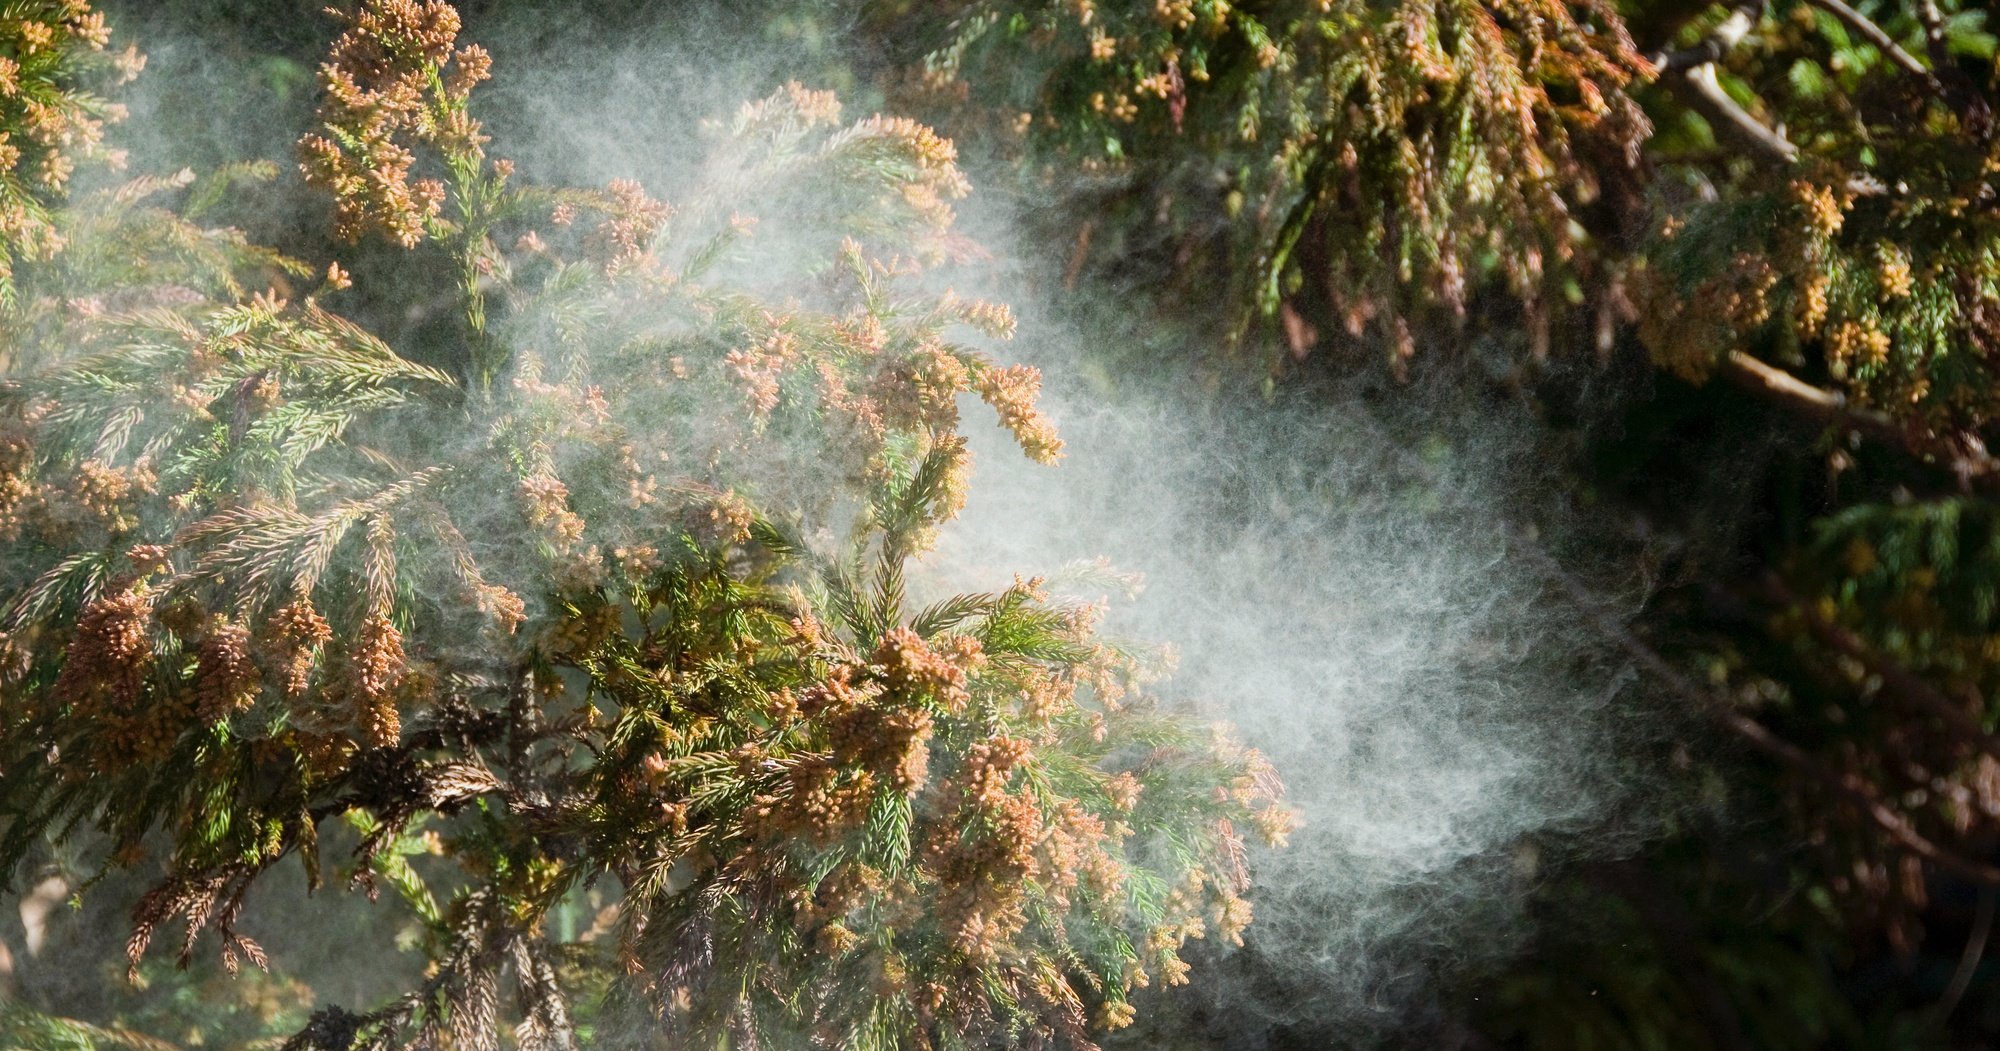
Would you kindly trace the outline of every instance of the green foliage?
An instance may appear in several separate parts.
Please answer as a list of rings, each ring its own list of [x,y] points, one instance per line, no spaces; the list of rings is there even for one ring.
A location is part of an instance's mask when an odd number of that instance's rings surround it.
[[[449,286],[405,289],[413,304],[445,296],[461,318],[458,374],[412,361],[330,308],[353,280],[337,263],[299,304],[249,282],[313,271],[192,220],[216,193],[190,189],[179,212],[138,203],[188,181],[138,182],[60,215],[69,249],[30,275],[0,400],[1,865],[16,870],[43,841],[99,831],[106,869],[131,868],[163,846],[166,875],[133,909],[132,968],[170,924],[183,967],[212,929],[228,970],[266,955],[238,926],[253,885],[293,853],[321,883],[320,826],[342,815],[360,836],[353,881],[389,885],[413,912],[430,966],[424,985],[363,1014],[325,1006],[287,1047],[492,1046],[504,1024],[524,1049],[645,1043],[653,1030],[748,1047],[797,1038],[867,1048],[1090,1043],[1093,1029],[1127,1024],[1133,985],[1186,979],[1178,948],[1209,929],[1235,939],[1249,919],[1243,827],[1280,840],[1289,822],[1263,760],[1146,698],[1141,663],[1094,636],[1095,608],[1053,599],[1035,582],[906,610],[904,568],[962,503],[968,468],[957,398],[977,393],[1033,459],[1054,461],[1061,443],[1034,407],[1035,370],[1000,365],[963,340],[1012,333],[1006,309],[941,292],[937,278],[970,257],[948,203],[967,192],[950,144],[917,123],[878,117],[841,127],[833,97],[791,86],[713,129],[712,183],[669,207],[628,181],[601,190],[518,187],[509,164],[488,159],[468,101],[486,66],[447,5],[379,2],[353,13],[324,70],[323,128],[303,141],[305,176],[334,195],[341,232],[450,253]],[[617,888],[615,933],[588,943],[557,936],[549,919],[599,883]],[[445,882],[412,829],[433,816]],[[576,988],[607,998],[577,1014]]]
[[[18,1005],[11,1004],[0,1010],[0,1038],[10,1047],[33,1048],[39,1051],[178,1051],[173,1044],[124,1029],[106,1029],[75,1020],[46,1015]]]
[[[1238,807],[1195,798],[1253,766],[1143,703],[1103,702],[1145,674],[1033,582],[913,608],[901,576],[959,500],[956,391],[981,393],[1039,459],[1058,448],[1031,405],[1033,378],[980,352],[1005,316],[936,291],[971,249],[943,224],[962,183],[936,137],[888,120],[837,130],[821,97],[792,90],[716,125],[702,145],[716,179],[659,203],[638,187],[533,187],[490,157],[446,12],[424,3],[377,56],[367,30],[336,53],[379,58],[321,113],[312,181],[344,203],[350,231],[418,241],[346,247],[324,283],[307,207],[279,206],[282,255],[214,222],[245,215],[255,169],[60,192],[20,161],[8,312],[0,493],[9,667],[4,777],[12,851],[101,821],[120,865],[168,842],[176,882],[152,912],[195,903],[225,921],[232,894],[276,853],[346,872],[317,833],[347,823],[364,839],[353,865],[411,913],[400,941],[439,964],[436,981],[375,1014],[322,1013],[310,1041],[451,1026],[515,981],[511,1021],[613,1041],[637,1026],[784,1043],[820,1023],[877,1046],[952,1027],[1076,1038],[1079,1010],[1120,1022],[1129,981],[1177,976],[1178,915],[1227,902]],[[1989,964],[1946,1006],[1999,809],[1994,661],[1994,43],[1985,9],[1961,4],[1043,3],[868,4],[844,53],[827,50],[848,13],[787,2],[727,14],[812,43],[809,62],[924,114],[1041,208],[1026,218],[1105,379],[1235,337],[1253,368],[1336,379],[1477,356],[1581,449],[1570,489],[1528,496],[1602,520],[1602,562],[1665,582],[1618,645],[1652,647],[1694,687],[1660,762],[1732,809],[1657,844],[1613,881],[1557,880],[1539,945],[1466,1012],[1502,1046],[1941,1046],[1986,1040]],[[1033,810],[1052,847],[1064,821],[1103,821],[1102,854],[1123,864],[1122,903],[1081,885],[947,879],[949,849],[1010,866],[1001,831]],[[8,7],[58,33],[35,98],[92,105],[106,64],[63,4]],[[1031,741],[983,812],[964,802],[981,744]],[[689,945],[783,960],[746,984]],[[583,12],[619,44],[648,21],[609,2]],[[246,64],[274,82],[316,64],[304,51]],[[59,686],[71,655],[118,673]],[[584,900],[647,903],[592,925]],[[23,103],[6,97],[0,127],[23,144]],[[1110,797],[1119,773],[1145,783],[1128,811]],[[1030,718],[1048,679],[1063,714]],[[926,790],[896,790],[921,752]]]
[[[1520,298],[1537,314],[1566,307],[1567,289],[1603,281],[1594,238],[1576,219],[1632,162],[1649,125],[1628,90],[1648,69],[1611,4],[1357,3],[1085,2],[956,4],[952,32],[925,60],[924,85],[941,97],[947,125],[1019,154],[1056,187],[1076,172],[1131,177],[1123,207],[1135,212],[1106,234],[1132,237],[1143,213],[1168,223],[1189,288],[1220,276],[1239,327],[1295,301],[1320,305],[1315,320],[1358,336],[1371,332],[1401,361],[1415,353],[1414,334],[1436,319],[1458,317],[1488,285]],[[1300,352],[1315,342],[1293,317],[1289,337]]]
[[[50,200],[59,198],[79,165],[122,164],[123,154],[103,147],[104,124],[121,119],[125,110],[92,90],[106,80],[127,81],[144,66],[144,58],[131,48],[116,57],[106,51],[111,33],[103,17],[78,0],[12,0],[0,12],[6,35],[0,42],[0,170],[0,305],[13,306],[17,296],[12,271],[21,260],[44,261],[62,251],[65,241],[50,212]]]
[[[1664,233],[1644,251],[1634,282],[1640,334],[1664,366],[1699,379],[1733,350],[1752,353],[1832,387],[1892,419],[1957,433],[1976,433],[1993,416],[1991,358],[2000,237],[1991,207],[1996,147],[1982,85],[1994,77],[1981,10],[1941,11],[1931,70],[1904,51],[1914,70],[1892,62],[1825,11],[1801,4],[1770,10],[1756,28],[1763,46],[1730,54],[1719,68],[1759,111],[1780,114],[1798,162],[1719,166],[1702,155],[1714,146],[1659,151],[1681,178],[1727,189],[1708,200],[1663,200]],[[1883,23],[1889,35],[1922,52],[1927,32],[1917,19],[1905,15]]]
[[[1507,985],[1519,1011],[1490,1030],[1519,1046],[1763,1046],[1945,1042],[1951,1009],[1860,1003],[1849,977],[1915,954],[1946,975],[1981,952],[1982,930],[1957,902],[2000,877],[1991,864],[1998,755],[1988,531],[1995,485],[1994,318],[1999,317],[1994,44],[1986,4],[1794,2],[1762,4],[1462,4],[958,3],[941,31],[934,6],[877,4],[879,22],[922,40],[922,69],[894,82],[950,131],[1019,169],[1024,186],[1074,202],[1032,219],[1050,249],[1067,252],[1072,313],[1108,332],[1158,331],[1157,353],[1187,355],[1244,334],[1268,371],[1353,381],[1358,347],[1411,372],[1427,357],[1472,356],[1582,448],[1569,490],[1523,496],[1601,518],[1605,570],[1668,581],[1632,624],[1605,616],[1607,641],[1638,656],[1650,679],[1754,760],[1692,734],[1663,758],[1781,828],[1771,852],[1711,829],[1656,849],[1663,871],[1632,886],[1586,887],[1578,896],[1613,915],[1647,893],[1693,900],[1694,920],[1624,952],[1630,915],[1583,934],[1552,934]],[[1726,912],[1732,897],[1771,901],[1771,882],[1814,902],[1773,933]],[[1753,878],[1720,861],[1755,853],[1769,869]]]

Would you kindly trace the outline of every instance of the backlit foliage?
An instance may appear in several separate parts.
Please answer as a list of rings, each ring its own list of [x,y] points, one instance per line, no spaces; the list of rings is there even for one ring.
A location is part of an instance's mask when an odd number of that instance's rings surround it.
[[[1357,349],[1403,373],[1461,358],[1585,447],[1570,488],[1522,497],[1539,508],[1569,505],[1619,539],[1607,563],[1663,586],[1642,615],[1621,618],[1551,559],[1551,584],[1601,614],[1601,633],[1729,746],[1690,739],[1673,756],[1716,758],[1695,796],[1785,818],[1774,836],[1717,803],[1714,827],[1681,833],[1604,884],[1554,898],[1543,956],[1497,999],[1512,1006],[1486,1032],[1524,1046],[1823,1046],[1905,1038],[1863,1028],[1857,975],[1895,967],[1913,975],[1902,1020],[1940,1047],[1987,1037],[1971,1008],[2000,874],[1992,862],[2000,793],[1992,544],[2000,315],[2000,76],[1989,6],[1941,0],[1782,0],[1770,3],[1244,3],[1123,0],[914,4],[882,0],[877,23],[923,41],[896,88],[935,107],[941,126],[1019,165],[1025,186],[1072,204],[1029,217],[1068,257],[1078,316],[1115,289],[1114,332],[1174,330],[1159,352],[1196,357],[1245,328],[1213,325],[1214,313],[1251,321],[1252,363],[1341,385],[1370,370]],[[1943,1035],[1959,995],[1962,1033]],[[1606,924],[1578,930],[1577,909]]]
[[[630,181],[595,190],[518,187],[510,164],[489,158],[468,101],[487,64],[445,3],[373,0],[351,14],[323,72],[322,126],[302,141],[304,174],[334,196],[339,232],[450,252],[461,269],[410,297],[454,296],[465,348],[461,373],[415,362],[334,311],[356,274],[297,263],[143,202],[187,180],[132,184],[57,215],[72,260],[120,257],[114,273],[50,264],[0,391],[0,859],[14,867],[44,839],[95,829],[108,867],[163,863],[167,875],[134,908],[133,966],[168,932],[182,961],[211,930],[227,966],[266,961],[238,921],[252,883],[294,854],[321,880],[320,828],[340,817],[361,836],[352,879],[392,888],[422,919],[429,980],[390,1004],[322,1008],[291,1048],[496,1047],[503,1026],[524,1049],[686,1038],[743,1047],[808,1041],[850,1047],[1077,1046],[1132,1019],[1131,988],[1187,980],[1179,951],[1189,937],[1238,938],[1250,917],[1244,836],[1280,842],[1290,824],[1273,771],[1222,733],[1167,712],[1145,693],[1149,661],[1096,635],[1097,606],[1053,597],[1040,579],[918,606],[905,592],[904,568],[960,506],[971,469],[958,417],[963,394],[983,399],[1029,457],[1053,463],[1062,445],[1033,404],[1039,378],[967,344],[1012,334],[1006,308],[953,295],[940,279],[974,254],[950,226],[966,185],[949,142],[913,122],[877,117],[843,125],[833,97],[792,86],[711,128],[713,186],[665,203]],[[592,884],[619,890],[613,937],[562,944],[544,918]],[[454,873],[433,890],[405,847],[415,826],[438,815],[436,849]],[[325,273],[297,302],[259,282]]]
[[[59,199],[79,165],[123,165],[123,153],[104,146],[105,124],[123,119],[125,108],[95,93],[101,85],[131,80],[145,64],[135,48],[111,51],[109,24],[83,0],[18,0],[7,5],[0,21],[0,122],[0,306],[14,298],[13,269],[19,261],[46,261],[61,250],[66,240],[48,206]]]
[[[1991,359],[2000,348],[2000,146],[1989,102],[1996,81],[1981,11],[1942,22],[1935,56],[1948,61],[1937,73],[1907,71],[1848,37],[1829,15],[1801,5],[1768,13],[1758,28],[1767,43],[1725,60],[1722,67],[1761,89],[1758,106],[1780,112],[1800,157],[1795,165],[1762,164],[1723,171],[1703,166],[1732,190],[1718,201],[1675,201],[1633,282],[1641,336],[1664,366],[1697,379],[1711,373],[1731,349],[1795,368],[1917,432],[1937,434],[1940,446],[1974,437],[2000,410]],[[1905,14],[1885,23],[1920,53],[1924,50],[1922,26]]]
[[[1236,275],[1224,304],[1256,308],[1240,318],[1273,314],[1309,280],[1345,329],[1381,338],[1400,358],[1415,353],[1411,326],[1425,310],[1461,314],[1481,283],[1493,282],[1539,311],[1556,304],[1580,281],[1600,282],[1589,237],[1572,217],[1635,160],[1649,124],[1627,89],[1650,72],[1611,3],[1589,2],[1230,2],[1223,0],[1052,0],[956,4],[952,35],[930,55],[921,81],[968,125],[1013,129],[1031,163],[1057,162],[1054,183],[1078,168],[1113,176],[1130,169],[1150,193],[1133,207],[1171,217],[1172,237],[1209,256],[1208,265]],[[1230,222],[1218,231],[1209,225],[1218,200]]]

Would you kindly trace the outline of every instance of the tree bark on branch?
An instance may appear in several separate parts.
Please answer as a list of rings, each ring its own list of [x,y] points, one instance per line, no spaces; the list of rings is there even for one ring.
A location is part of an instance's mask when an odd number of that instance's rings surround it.
[[[1932,71],[1902,47],[1881,27],[1842,0],[1809,0],[1811,5],[1831,14],[1880,51],[1893,63],[1907,72],[1935,85]]]
[[[1716,78],[1715,64],[1746,37],[1764,13],[1764,2],[1734,4],[1728,16],[1700,42],[1686,49],[1658,51],[1647,57],[1660,73],[1665,84],[1722,133],[1743,142],[1770,163],[1786,165],[1796,162],[1798,149],[1779,132],[1759,121],[1725,92]]]
[[[1741,350],[1730,350],[1720,364],[1720,374],[1741,388],[1820,425],[1856,432],[1866,439],[1896,447],[1908,454],[1949,469],[1964,489],[2000,495],[2000,465],[1975,435],[1942,435],[1900,424],[1886,414],[1849,404],[1844,394],[1814,386]]]

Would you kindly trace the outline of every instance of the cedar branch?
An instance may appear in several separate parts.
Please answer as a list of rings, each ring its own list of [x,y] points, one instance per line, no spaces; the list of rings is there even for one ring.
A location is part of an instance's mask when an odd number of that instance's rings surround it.
[[[1721,362],[1720,373],[1741,388],[1823,425],[1856,433],[1865,438],[1899,447],[1909,454],[1947,467],[1965,488],[2000,493],[2000,465],[1975,435],[1943,435],[1900,425],[1885,413],[1851,405],[1844,394],[1814,386],[1741,350],[1731,350]]]

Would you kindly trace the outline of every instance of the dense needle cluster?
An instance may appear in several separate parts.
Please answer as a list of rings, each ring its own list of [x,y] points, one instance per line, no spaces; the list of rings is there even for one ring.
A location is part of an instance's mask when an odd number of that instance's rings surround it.
[[[1140,178],[1106,180],[1109,207],[1155,210],[1185,249],[1233,276],[1229,298],[1274,314],[1290,299],[1321,306],[1355,336],[1371,333],[1403,359],[1416,352],[1412,332],[1429,312],[1461,315],[1484,283],[1497,286],[1540,315],[1576,281],[1603,282],[1587,232],[1572,221],[1633,163],[1650,126],[1630,90],[1652,71],[1609,2],[1412,0],[1384,5],[1335,0],[1241,3],[1206,0],[990,2],[954,3],[953,30],[928,54],[918,93],[956,125],[1015,128],[1018,142],[1001,144],[1050,177],[1078,169]],[[1218,196],[1234,223],[1220,232],[1199,224]],[[1093,249],[1089,228],[1079,233],[1072,275]],[[1171,166],[1192,146],[1211,164]],[[1292,349],[1303,354],[1315,340],[1294,328]],[[1301,258],[1314,266],[1313,287],[1302,289]]]
[[[115,53],[109,50],[111,32],[104,17],[83,0],[38,0],[10,5],[0,24],[0,303],[13,299],[12,267],[20,260],[47,261],[63,248],[66,240],[48,205],[60,196],[80,164],[122,166],[124,153],[104,145],[105,124],[124,119],[125,107],[94,94],[93,87],[130,81],[145,65],[144,57],[132,46]]]
[[[96,200],[87,230],[107,243],[176,246],[126,289],[39,274],[38,340],[0,387],[0,643],[0,860],[17,866],[45,831],[84,821],[101,830],[112,866],[166,843],[166,877],[135,909],[134,966],[165,924],[185,924],[180,959],[212,928],[230,965],[264,954],[236,925],[250,885],[294,856],[320,881],[319,825],[340,816],[363,834],[347,876],[395,888],[421,919],[426,984],[361,1015],[328,1005],[292,1048],[491,1047],[504,1026],[524,1049],[574,1048],[585,1017],[602,1045],[661,1028],[692,1040],[910,1048],[1056,1042],[1077,1047],[1134,1017],[1127,993],[1155,976],[1184,981],[1183,943],[1208,932],[1236,940],[1249,918],[1244,826],[1279,841],[1290,822],[1268,763],[1145,695],[1145,662],[1095,635],[1096,606],[1053,596],[1040,580],[917,606],[904,571],[961,504],[971,471],[958,404],[980,396],[1032,459],[1055,462],[1062,444],[1034,403],[1040,376],[965,342],[1011,335],[1006,308],[954,295],[944,279],[976,254],[950,226],[966,184],[949,142],[912,121],[875,117],[842,127],[833,98],[793,86],[711,128],[718,182],[667,204],[629,180],[600,189],[512,188],[510,165],[487,159],[467,101],[488,67],[446,3],[370,0],[351,12],[322,72],[322,128],[301,140],[307,179],[334,196],[339,235],[435,245],[463,263],[440,290],[462,306],[460,371],[415,363],[326,305],[365,275],[330,266],[320,291],[297,302],[259,282],[320,272],[142,202],[188,181],[145,182]],[[561,945],[545,918],[590,886],[614,893],[613,937]],[[400,844],[425,819],[439,822],[422,866]]]
[[[447,186],[438,177],[411,178],[419,147],[433,147],[447,154],[476,153],[485,139],[464,103],[474,87],[489,76],[490,56],[476,45],[454,49],[461,22],[456,10],[441,0],[400,0],[362,6],[349,17],[349,27],[334,43],[320,73],[326,133],[308,135],[301,142],[307,179],[329,191],[336,203],[336,233],[350,241],[376,229],[409,248],[422,240],[441,209]]]

